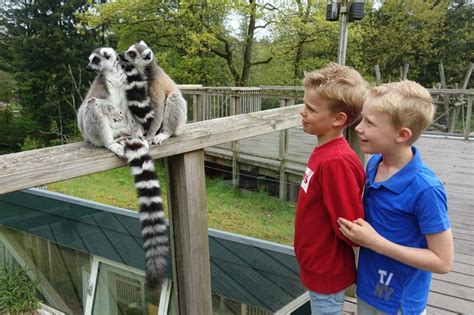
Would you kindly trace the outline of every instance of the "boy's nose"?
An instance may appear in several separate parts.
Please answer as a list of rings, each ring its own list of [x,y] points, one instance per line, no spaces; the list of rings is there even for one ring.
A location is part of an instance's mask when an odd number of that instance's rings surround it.
[[[300,111],[299,113],[301,116],[305,116],[305,107],[303,107]]]
[[[356,125],[354,129],[357,133],[361,133],[362,131],[362,129],[361,124],[363,123],[360,123]]]

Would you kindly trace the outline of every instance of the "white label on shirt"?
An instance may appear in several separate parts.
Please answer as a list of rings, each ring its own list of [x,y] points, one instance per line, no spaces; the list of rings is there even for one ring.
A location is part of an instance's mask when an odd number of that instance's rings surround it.
[[[307,192],[309,185],[310,180],[314,173],[311,169],[307,167],[304,174],[301,184],[301,186],[305,193],[307,193]]]

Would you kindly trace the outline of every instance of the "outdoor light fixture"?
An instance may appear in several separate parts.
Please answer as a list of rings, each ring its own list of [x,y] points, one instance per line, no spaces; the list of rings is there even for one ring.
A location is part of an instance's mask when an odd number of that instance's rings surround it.
[[[361,20],[364,16],[364,4],[365,0],[327,0],[326,17],[326,21],[338,21],[341,15],[338,53],[337,62],[342,65],[345,65],[347,43],[348,29],[348,22],[352,21]]]
[[[339,20],[340,6],[340,2],[339,4],[338,0],[328,0],[326,12],[326,20],[329,21],[337,21]]]
[[[349,7],[349,21],[361,20],[364,16],[364,0],[352,0]]]

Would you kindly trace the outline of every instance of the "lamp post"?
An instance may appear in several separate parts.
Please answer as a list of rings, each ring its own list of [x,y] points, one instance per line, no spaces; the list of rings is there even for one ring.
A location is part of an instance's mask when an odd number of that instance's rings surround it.
[[[331,21],[338,21],[340,16],[340,29],[339,38],[338,55],[337,62],[342,65],[345,65],[347,45],[348,33],[348,24],[350,21],[361,20],[364,16],[364,0],[328,0],[326,14],[326,20]]]

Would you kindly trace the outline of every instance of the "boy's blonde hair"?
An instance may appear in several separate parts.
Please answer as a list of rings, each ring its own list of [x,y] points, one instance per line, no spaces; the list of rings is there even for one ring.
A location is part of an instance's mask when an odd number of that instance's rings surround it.
[[[334,63],[330,63],[325,68],[309,72],[305,72],[305,76],[302,82],[304,89],[315,89],[320,97],[328,101],[329,110],[334,113],[342,112],[346,113],[347,117],[346,126],[354,123],[359,120],[366,92],[367,92],[368,84],[357,71],[352,68]]]
[[[412,138],[407,142],[411,145],[420,137],[422,132],[432,123],[435,111],[430,93],[423,87],[414,81],[405,80],[399,82],[389,83],[373,88],[368,92],[368,98],[376,98],[374,104],[379,111],[388,114],[395,128],[406,128],[410,129],[412,133]]]

